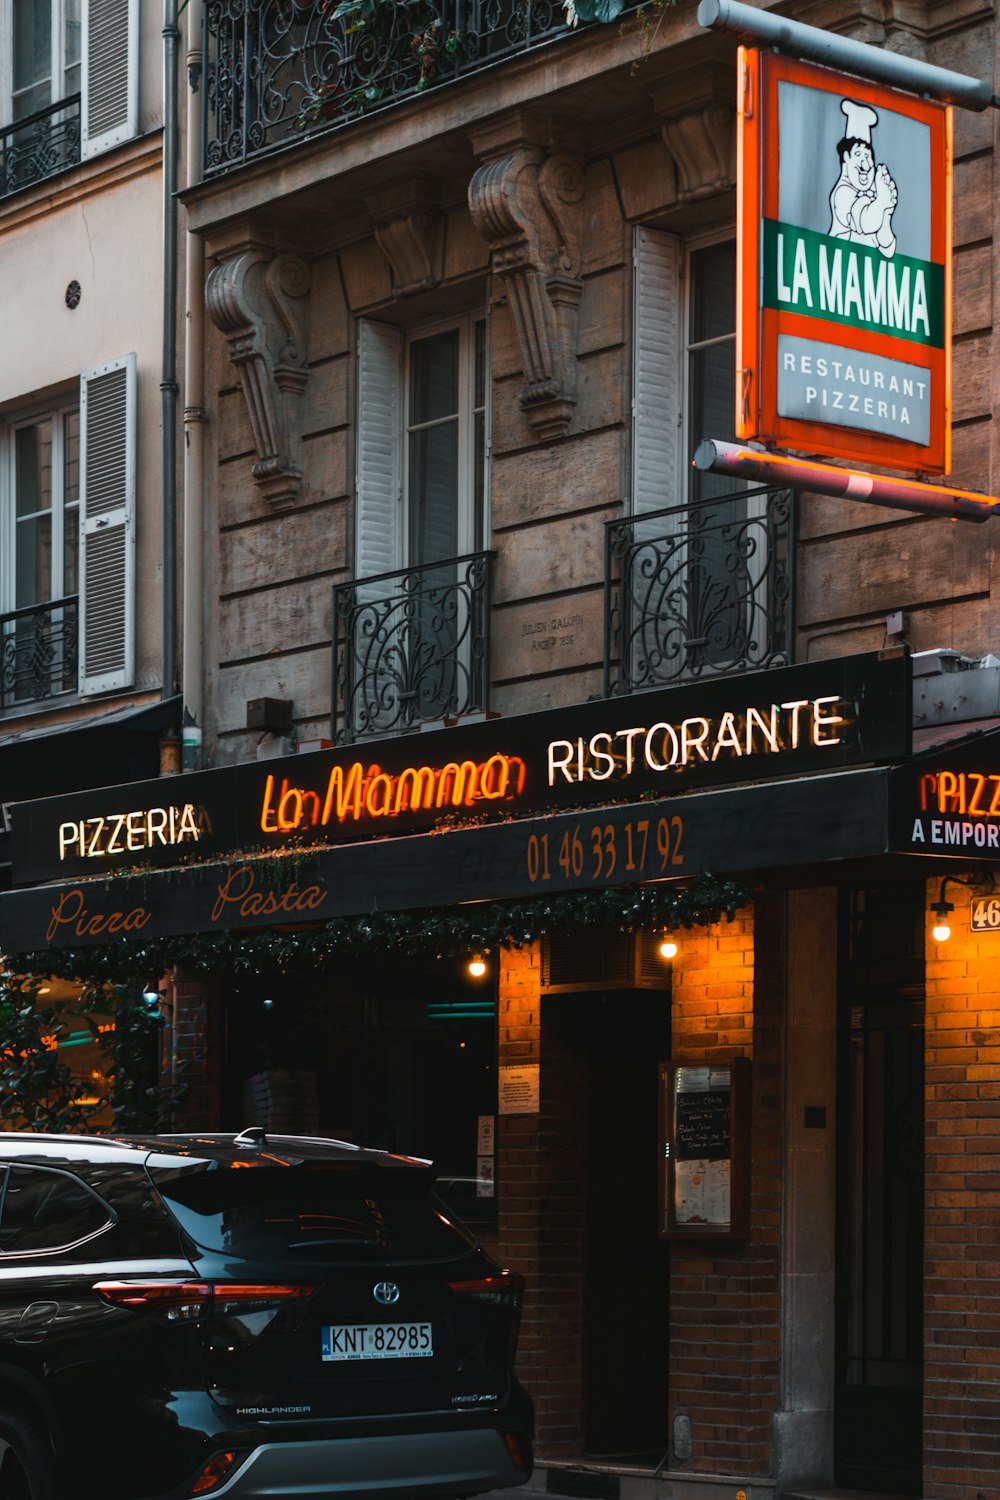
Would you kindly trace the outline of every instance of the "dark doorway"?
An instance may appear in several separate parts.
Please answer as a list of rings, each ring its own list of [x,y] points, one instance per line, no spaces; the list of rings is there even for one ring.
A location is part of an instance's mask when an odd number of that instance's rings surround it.
[[[543,1003],[543,1052],[563,1095],[561,1114],[571,1111],[576,1120],[576,1167],[582,1203],[580,1230],[583,1249],[581,1326],[582,1366],[582,1444],[588,1456],[655,1468],[668,1448],[668,1246],[657,1233],[658,1063],[669,1057],[669,990],[560,995]]]
[[[851,892],[846,913],[846,983],[842,998],[839,1132],[838,1355],[836,1446],[838,1483],[916,1496],[921,1491],[924,1020],[923,885]]]

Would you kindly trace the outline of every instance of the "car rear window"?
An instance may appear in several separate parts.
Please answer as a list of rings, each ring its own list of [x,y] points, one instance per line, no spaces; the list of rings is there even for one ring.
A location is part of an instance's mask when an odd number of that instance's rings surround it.
[[[476,1240],[422,1179],[390,1171],[369,1172],[312,1166],[275,1170],[261,1168],[239,1171],[213,1165],[209,1167],[150,1168],[152,1178],[167,1207],[182,1228],[201,1248],[253,1258],[300,1257],[351,1263],[392,1260],[447,1259],[464,1254]]]
[[[12,1166],[5,1177],[0,1214],[0,1253],[15,1254],[57,1249],[75,1244],[100,1232],[113,1221],[107,1206],[83,1184],[69,1174],[32,1167]]]

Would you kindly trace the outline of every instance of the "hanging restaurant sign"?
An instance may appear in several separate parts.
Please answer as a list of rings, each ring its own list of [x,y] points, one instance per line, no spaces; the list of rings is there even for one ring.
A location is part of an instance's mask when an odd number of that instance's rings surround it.
[[[909,661],[872,653],[693,683],[627,698],[611,699],[226,768],[18,804],[13,811],[14,880],[18,884],[99,876],[120,868],[176,865],[299,846],[324,845],[567,808],[591,806],[890,761],[909,749]]]
[[[737,334],[737,436],[803,452],[921,472],[947,473],[950,468],[951,374],[951,112],[948,107],[770,53],[740,48]]]
[[[1000,858],[1000,730],[975,735],[962,744],[941,746],[892,773],[891,817],[893,848],[910,853],[992,861]]]

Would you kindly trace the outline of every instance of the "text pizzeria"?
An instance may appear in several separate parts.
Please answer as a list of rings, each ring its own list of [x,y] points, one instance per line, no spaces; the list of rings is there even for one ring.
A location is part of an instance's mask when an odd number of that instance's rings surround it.
[[[159,845],[170,846],[200,841],[206,819],[204,811],[189,803],[117,813],[60,823],[58,835],[59,860],[72,856],[89,859],[141,851]]]
[[[560,777],[568,782],[603,781],[645,770],[660,773],[684,769],[695,764],[756,755],[769,756],[792,752],[802,746],[833,748],[844,743],[850,720],[845,711],[850,706],[835,694],[816,698],[790,701],[761,709],[749,706],[739,711],[725,711],[717,720],[695,715],[674,724],[663,722],[594,734],[587,739],[552,740],[548,746],[548,785],[555,786]]]
[[[781,357],[783,373],[799,375],[818,382],[804,384],[804,399],[807,406],[830,413],[839,412],[893,422],[901,426],[913,426],[912,402],[923,404],[927,399],[928,382],[867,365],[860,356],[842,360],[785,350]]]

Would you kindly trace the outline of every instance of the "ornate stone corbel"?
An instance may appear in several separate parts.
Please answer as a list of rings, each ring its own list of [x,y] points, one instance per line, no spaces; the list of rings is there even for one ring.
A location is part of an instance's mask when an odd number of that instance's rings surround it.
[[[732,189],[736,182],[736,142],[734,109],[721,104],[710,104],[700,109],[666,121],[661,126],[662,138],[677,168],[678,200],[682,203],[709,197]]]
[[[376,240],[391,268],[393,296],[400,298],[431,289],[441,281],[443,269],[443,223],[435,201],[433,187],[418,178],[385,189],[366,201],[373,220]]]
[[[582,164],[570,153],[521,142],[513,149],[496,155],[475,172],[469,188],[469,203],[473,221],[492,249],[492,267],[505,291],[519,341],[526,383],[520,393],[520,402],[535,433],[542,439],[563,435],[569,426],[576,406],[578,311],[582,291],[579,205],[585,192]]]
[[[301,400],[308,376],[304,325],[299,304],[310,288],[310,271],[305,262],[296,256],[249,249],[222,262],[209,275],[206,288],[208,314],[227,339],[230,359],[239,376],[247,404],[258,456],[251,472],[267,502],[277,509],[294,504],[301,486]]]
[[[692,202],[732,190],[736,182],[736,135],[734,107],[735,83],[731,68],[707,59],[684,77],[654,91],[652,97],[654,108],[661,119],[661,136],[676,168],[679,203]]]

